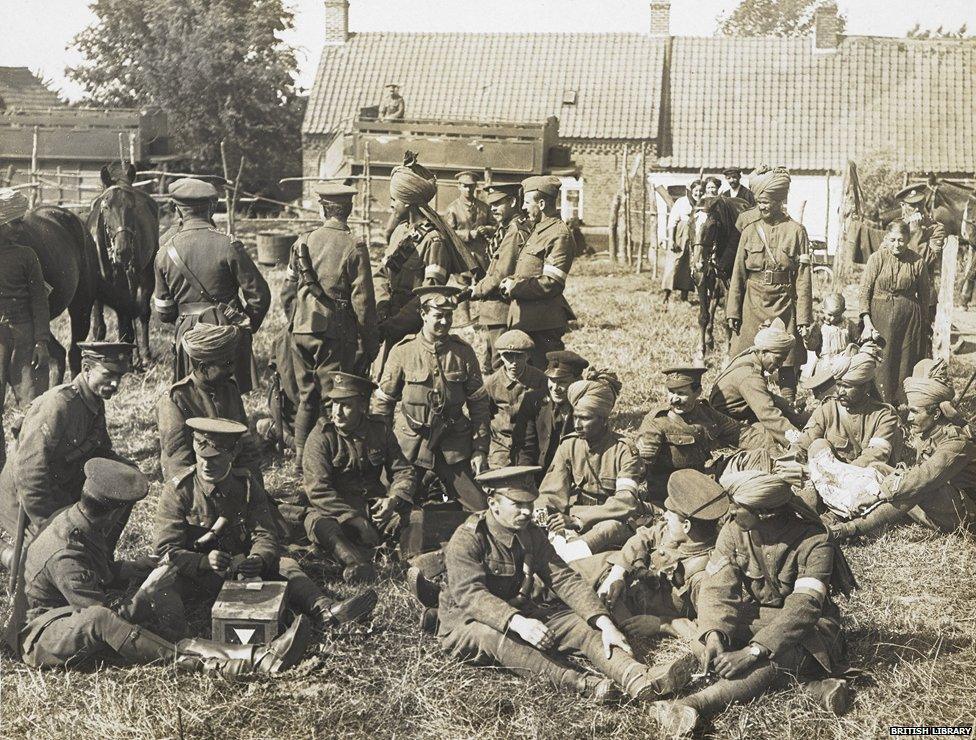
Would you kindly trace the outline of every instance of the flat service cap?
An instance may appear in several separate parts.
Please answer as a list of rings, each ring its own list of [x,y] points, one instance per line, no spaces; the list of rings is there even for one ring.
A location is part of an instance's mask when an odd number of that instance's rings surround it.
[[[530,336],[522,330],[513,329],[507,331],[500,335],[496,341],[495,348],[497,352],[529,352],[536,346]]]
[[[454,311],[457,307],[457,297],[462,291],[460,287],[449,285],[432,285],[417,287],[413,292],[419,299],[422,306],[433,306],[445,310],[449,310]]]
[[[335,371],[328,375],[332,382],[332,387],[328,393],[328,397],[335,400],[357,397],[368,399],[372,391],[378,386],[371,379],[344,372]]]
[[[538,466],[509,466],[488,471],[476,476],[475,480],[484,487],[494,493],[500,494],[516,502],[527,503],[535,501],[539,496],[539,492],[535,482],[535,475],[543,469]]]
[[[538,191],[552,197],[557,196],[561,188],[561,179],[552,175],[545,175],[543,176],[534,176],[527,178],[522,181],[522,186],[525,192]]]
[[[134,502],[145,498],[148,493],[149,484],[147,478],[137,467],[112,459],[95,457],[88,460],[84,466],[85,481],[83,487],[83,492],[86,497],[110,504],[121,504]]]
[[[928,193],[928,185],[925,183],[918,183],[904,188],[897,193],[895,197],[899,202],[903,202],[918,206],[925,204]]]
[[[546,355],[547,365],[545,376],[555,379],[564,379],[577,380],[582,378],[583,370],[589,366],[590,362],[575,352],[568,350],[549,351]]]
[[[249,430],[247,426],[233,420],[222,418],[192,417],[186,420],[186,425],[194,431],[194,441],[200,446],[199,454],[205,457],[212,457],[234,451],[241,436]]]
[[[667,509],[687,519],[697,519],[705,521],[716,521],[728,512],[730,500],[725,490],[720,484],[705,474],[693,469],[683,469],[672,473],[668,480],[667,487],[668,494],[664,503]]]
[[[318,184],[313,188],[316,195],[320,200],[327,201],[346,202],[356,195],[358,191],[355,187],[347,185],[341,182],[323,182]]]
[[[169,188],[169,194],[174,201],[193,203],[211,200],[218,198],[218,193],[215,187],[209,183],[195,178],[183,178],[173,182]]]
[[[476,185],[479,181],[479,177],[477,173],[472,171],[463,171],[458,174],[456,179],[459,184],[468,185]]]
[[[96,362],[115,372],[128,372],[131,367],[131,357],[135,344],[123,342],[92,342],[82,342],[77,345],[81,351],[83,359],[88,359]]]
[[[702,377],[707,370],[705,367],[693,366],[677,366],[664,369],[663,372],[666,377],[666,387],[670,390],[677,390],[683,388],[701,384]]]
[[[493,183],[485,187],[486,192],[485,201],[489,204],[493,204],[512,197],[518,197],[521,187],[521,183]]]

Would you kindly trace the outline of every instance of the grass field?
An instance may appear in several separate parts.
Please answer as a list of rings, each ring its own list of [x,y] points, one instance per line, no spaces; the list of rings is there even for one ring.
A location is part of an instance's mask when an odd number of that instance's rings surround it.
[[[383,563],[379,605],[370,623],[325,634],[304,665],[281,677],[231,684],[219,679],[178,674],[169,668],[105,669],[90,673],[37,672],[4,657],[0,658],[0,736],[11,738],[282,738],[655,737],[658,729],[641,706],[604,707],[568,698],[500,671],[459,665],[441,656],[434,639],[418,631],[416,606],[404,587],[400,565]],[[976,542],[969,536],[936,537],[913,525],[893,531],[872,542],[845,548],[862,587],[850,602],[844,602],[852,663],[857,669],[852,712],[837,720],[792,690],[731,709],[704,727],[705,736],[725,738],[887,737],[889,725],[972,724],[976,713]],[[584,260],[574,267],[567,294],[581,321],[566,343],[599,366],[617,369],[624,386],[615,421],[622,430],[633,431],[650,405],[661,401],[661,368],[691,359],[695,348],[695,308],[683,304],[662,312],[659,293],[648,276],[614,274],[608,261]],[[122,556],[149,552],[153,511],[160,488],[153,406],[168,384],[169,364],[158,364],[142,375],[128,377],[120,395],[109,403],[109,428],[118,450],[135,459],[154,480],[150,497],[136,507],[121,549]],[[297,484],[292,461],[270,459],[265,478],[272,493]],[[255,343],[259,358],[266,361],[271,338],[284,321],[277,301]],[[154,352],[167,359],[169,334],[154,326]],[[256,392],[248,401],[250,412],[263,414],[264,399]],[[657,643],[638,646],[643,651],[674,650],[673,644]],[[284,274],[276,269],[268,275],[276,291]],[[349,589],[329,578],[326,584],[341,594]],[[311,563],[312,574],[326,575],[322,563]]]

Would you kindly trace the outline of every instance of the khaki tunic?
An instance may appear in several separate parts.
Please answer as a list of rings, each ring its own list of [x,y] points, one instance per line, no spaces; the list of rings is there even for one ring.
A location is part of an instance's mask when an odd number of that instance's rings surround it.
[[[531,225],[524,216],[516,215],[497,230],[489,245],[489,262],[485,277],[472,287],[472,297],[479,301],[478,309],[479,323],[487,327],[506,326],[508,322],[509,303],[498,291],[501,281],[514,274],[517,261],[522,248],[531,232]]]
[[[902,438],[897,415],[891,406],[869,398],[865,400],[863,408],[856,412],[847,412],[835,398],[826,400],[814,410],[797,443],[801,449],[808,450],[814,440],[824,439],[830,443],[837,458],[847,463],[862,467],[867,467],[876,464],[887,464],[900,456]]]
[[[491,439],[489,450],[489,465],[492,469],[512,465],[536,465],[539,457],[539,445],[536,421],[547,394],[547,377],[537,368],[527,365],[522,376],[511,380],[502,367],[486,378],[485,385],[490,403],[491,417],[490,427]]]
[[[478,227],[494,225],[494,221],[488,204],[477,198],[469,200],[465,196],[460,196],[449,204],[443,215],[445,223],[452,229],[475,256],[482,268],[486,267],[489,261],[488,248],[488,241],[483,237],[477,235],[475,231]]]
[[[513,275],[515,282],[509,293],[512,299],[508,319],[508,327],[521,329],[529,333],[546,330],[565,330],[569,321],[576,318],[563,294],[567,277],[571,268],[576,250],[574,240],[566,224],[557,217],[545,217],[536,225],[519,253]]]
[[[785,365],[798,367],[806,362],[806,351],[797,329],[800,324],[811,325],[813,320],[809,240],[804,226],[784,215],[771,224],[761,220],[751,222],[743,228],[733,269],[726,306],[726,316],[730,319],[740,319],[742,324],[730,350],[732,354],[738,354],[752,346],[756,334],[765,323],[779,317],[785,322],[787,331],[795,335],[794,350]]]
[[[387,265],[378,269],[375,287],[377,308],[381,316],[387,317],[396,315],[414,299],[413,290],[422,285],[445,285],[452,270],[453,261],[441,235],[433,224],[425,219],[414,224],[403,222],[396,227],[392,234],[384,258],[389,257],[405,246],[405,258],[399,270],[392,270]],[[410,245],[402,245],[405,240],[409,241]]]

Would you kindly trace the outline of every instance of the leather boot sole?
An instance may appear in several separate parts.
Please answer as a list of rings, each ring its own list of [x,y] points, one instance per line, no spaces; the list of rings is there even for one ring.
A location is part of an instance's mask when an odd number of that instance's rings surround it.
[[[666,701],[660,701],[652,704],[653,714],[660,727],[661,733],[658,737],[664,737],[670,740],[691,737],[699,723],[699,714],[693,707]]]
[[[700,659],[692,653],[686,653],[674,661],[665,668],[649,667],[646,676],[647,684],[633,697],[640,701],[665,697],[672,694],[688,685],[695,671],[700,665]]]
[[[378,597],[374,589],[369,589],[353,597],[335,603],[324,612],[322,621],[329,626],[336,626],[361,619],[370,614],[378,603]]]
[[[423,574],[422,570],[418,567],[413,566],[408,569],[406,576],[407,585],[410,592],[424,607],[431,608],[437,608],[439,605],[439,588],[428,580]]]

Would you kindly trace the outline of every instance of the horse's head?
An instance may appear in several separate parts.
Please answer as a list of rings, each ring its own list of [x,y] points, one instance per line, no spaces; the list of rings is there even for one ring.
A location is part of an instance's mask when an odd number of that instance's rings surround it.
[[[130,165],[120,173],[112,172],[110,167],[102,167],[102,180],[106,188],[96,202],[97,214],[97,238],[99,249],[103,250],[109,264],[117,272],[129,272],[133,266],[137,235],[136,222],[137,196],[130,186],[135,177],[135,166]]]

